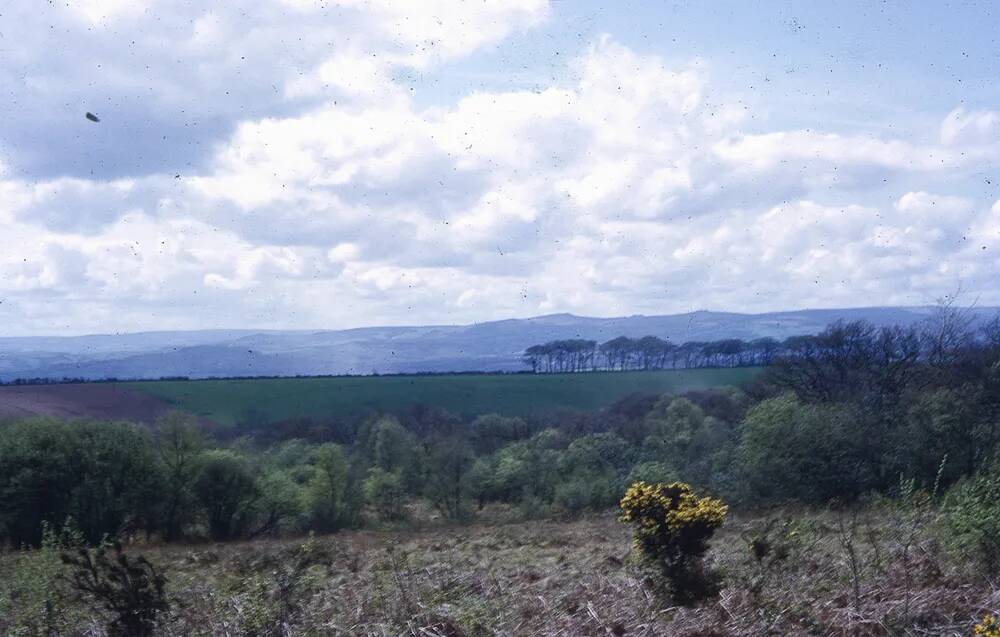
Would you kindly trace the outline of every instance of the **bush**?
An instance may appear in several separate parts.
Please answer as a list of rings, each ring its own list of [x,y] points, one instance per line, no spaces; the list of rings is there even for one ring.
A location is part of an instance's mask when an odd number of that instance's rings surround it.
[[[865,459],[879,449],[867,443],[871,437],[864,429],[857,414],[841,406],[805,404],[790,393],[758,403],[749,410],[742,428],[742,437],[737,455],[744,488],[751,499],[761,501],[791,500],[819,504],[834,499],[852,501],[873,486],[873,464]]]
[[[565,514],[576,515],[588,510],[600,511],[614,505],[615,501],[621,493],[622,483],[613,472],[589,472],[581,471],[568,477],[557,485],[554,496],[554,502]]]
[[[639,481],[630,487],[621,501],[621,521],[634,524],[634,546],[644,561],[655,568],[669,586],[671,595],[676,603],[689,604],[714,594],[718,589],[703,568],[703,558],[708,548],[708,541],[725,520],[728,507],[722,501],[708,497],[698,497],[687,484],[677,482],[669,484],[649,484]]]
[[[62,561],[74,570],[69,579],[75,589],[94,598],[110,616],[107,631],[110,637],[146,637],[152,635],[155,629],[157,616],[170,608],[165,593],[166,578],[144,557],[130,558],[122,551],[121,545],[116,543],[114,547],[114,558],[109,558],[107,548],[102,546],[94,551],[80,548],[76,555],[69,553],[63,554]]]
[[[384,470],[378,467],[372,467],[369,471],[367,477],[362,484],[362,491],[367,504],[372,507],[380,518],[384,520],[401,520],[404,516],[403,504],[405,492],[402,481],[398,475]]]
[[[194,490],[205,512],[211,537],[215,540],[223,541],[239,537],[247,531],[252,517],[252,508],[258,495],[256,482],[247,461],[239,455],[227,450],[213,450],[204,454],[194,485]]]
[[[946,507],[948,525],[953,544],[960,550],[975,560],[987,575],[995,575],[1000,565],[1000,472],[995,465],[992,469],[955,486],[948,495]]]
[[[314,455],[313,469],[312,474],[307,483],[305,496],[307,513],[311,528],[327,534],[355,524],[359,502],[356,496],[356,487],[351,478],[351,468],[341,446],[331,443],[319,446]]]
[[[0,635],[69,635],[86,620],[83,610],[70,602],[73,596],[65,576],[65,566],[61,560],[62,553],[82,546],[85,540],[70,520],[60,531],[47,523],[43,523],[42,541],[38,550],[13,552],[5,556],[8,560],[5,567],[0,559]]]
[[[5,539],[15,546],[27,545],[38,546],[42,539],[43,522],[60,526],[71,517],[88,542],[97,543],[106,535],[141,528],[150,529],[154,505],[160,498],[160,478],[159,467],[148,433],[139,427],[120,423],[92,422],[69,423],[37,418],[0,428],[0,526],[0,543]]]

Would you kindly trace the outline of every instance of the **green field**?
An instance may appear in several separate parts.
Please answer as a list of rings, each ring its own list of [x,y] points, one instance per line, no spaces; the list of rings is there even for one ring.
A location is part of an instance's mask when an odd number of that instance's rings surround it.
[[[740,384],[759,374],[759,368],[740,368],[536,375],[523,374],[511,375],[471,374],[467,375],[350,377],[129,382],[126,388],[150,394],[181,409],[221,424],[234,424],[249,419],[272,421],[305,416],[317,418],[358,418],[372,412],[393,412],[418,404],[443,408],[465,417],[492,412],[521,416],[560,408],[591,409],[606,406],[631,393],[662,393]]]

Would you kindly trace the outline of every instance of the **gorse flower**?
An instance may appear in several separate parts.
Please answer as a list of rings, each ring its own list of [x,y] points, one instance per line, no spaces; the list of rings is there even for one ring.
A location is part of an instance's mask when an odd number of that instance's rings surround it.
[[[993,614],[988,614],[984,616],[982,621],[974,626],[973,635],[981,637],[1000,637],[1000,622]]]
[[[637,539],[641,542],[655,538],[666,545],[683,540],[682,536],[692,538],[704,534],[706,539],[724,522],[728,507],[718,499],[696,496],[690,486],[684,483],[659,484],[653,485],[641,481],[633,484],[627,491],[620,504],[622,511],[620,521],[637,525]]]
[[[722,501],[708,497],[698,497],[689,485],[679,482],[653,485],[640,481],[630,486],[620,504],[622,513],[619,520],[634,525],[634,546],[645,561],[659,568],[672,585],[674,598],[683,602],[696,600],[708,587],[703,575],[700,562],[708,547],[708,541],[725,520],[728,508]]]

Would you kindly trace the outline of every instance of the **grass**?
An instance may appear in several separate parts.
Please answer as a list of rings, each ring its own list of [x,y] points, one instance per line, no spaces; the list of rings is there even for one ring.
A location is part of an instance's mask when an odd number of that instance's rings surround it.
[[[587,410],[604,407],[629,394],[678,392],[744,383],[760,373],[759,367],[733,369],[703,369],[636,372],[534,375],[524,374],[499,375],[485,374],[218,380],[129,382],[126,386],[161,399],[181,409],[224,425],[232,425],[248,419],[270,422],[299,417],[344,419],[362,417],[371,412],[397,412],[419,404],[437,406],[467,418],[490,412],[524,416],[532,413],[563,409]]]
[[[990,584],[973,576],[967,564],[955,561],[940,550],[932,523],[922,527],[905,564],[901,558],[900,531],[883,511],[873,510],[863,516],[852,545],[859,564],[857,596],[837,517],[829,512],[796,513],[787,518],[792,526],[771,525],[796,540],[779,561],[760,563],[752,557],[748,541],[766,525],[764,517],[731,518],[713,541],[708,560],[724,577],[720,597],[691,608],[677,608],[657,597],[631,559],[629,529],[609,515],[571,521],[541,521],[389,532],[353,531],[308,540],[303,538],[222,544],[132,546],[167,571],[172,605],[157,635],[347,635],[448,637],[498,635],[672,635],[680,637],[739,635],[971,635],[974,623],[1000,606],[1000,594]],[[57,633],[103,636],[101,611],[51,585],[43,591],[55,624],[70,616],[78,632]],[[23,596],[0,613],[0,634],[20,634],[21,618],[40,609],[41,596],[31,606]],[[12,596],[11,564],[48,557],[37,552],[0,555],[0,603]],[[309,568],[294,574],[291,566],[305,555]]]

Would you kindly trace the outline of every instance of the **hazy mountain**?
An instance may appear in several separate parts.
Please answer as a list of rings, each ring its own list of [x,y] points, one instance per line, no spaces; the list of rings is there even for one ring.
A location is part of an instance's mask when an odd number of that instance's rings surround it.
[[[766,336],[784,338],[791,335],[816,333],[835,320],[865,319],[877,325],[910,325],[926,319],[932,311],[930,307],[807,310],[754,314],[701,311],[675,315],[598,318],[561,314],[457,326],[380,327],[317,331],[207,330],[65,337],[0,337],[0,378],[126,378],[347,374],[468,371],[475,370],[508,371],[525,369],[519,358],[525,347],[554,339],[581,338],[603,341],[622,335],[636,337],[653,334],[679,343],[734,338],[751,339]],[[977,308],[971,311],[980,319],[994,316],[1000,308]]]

